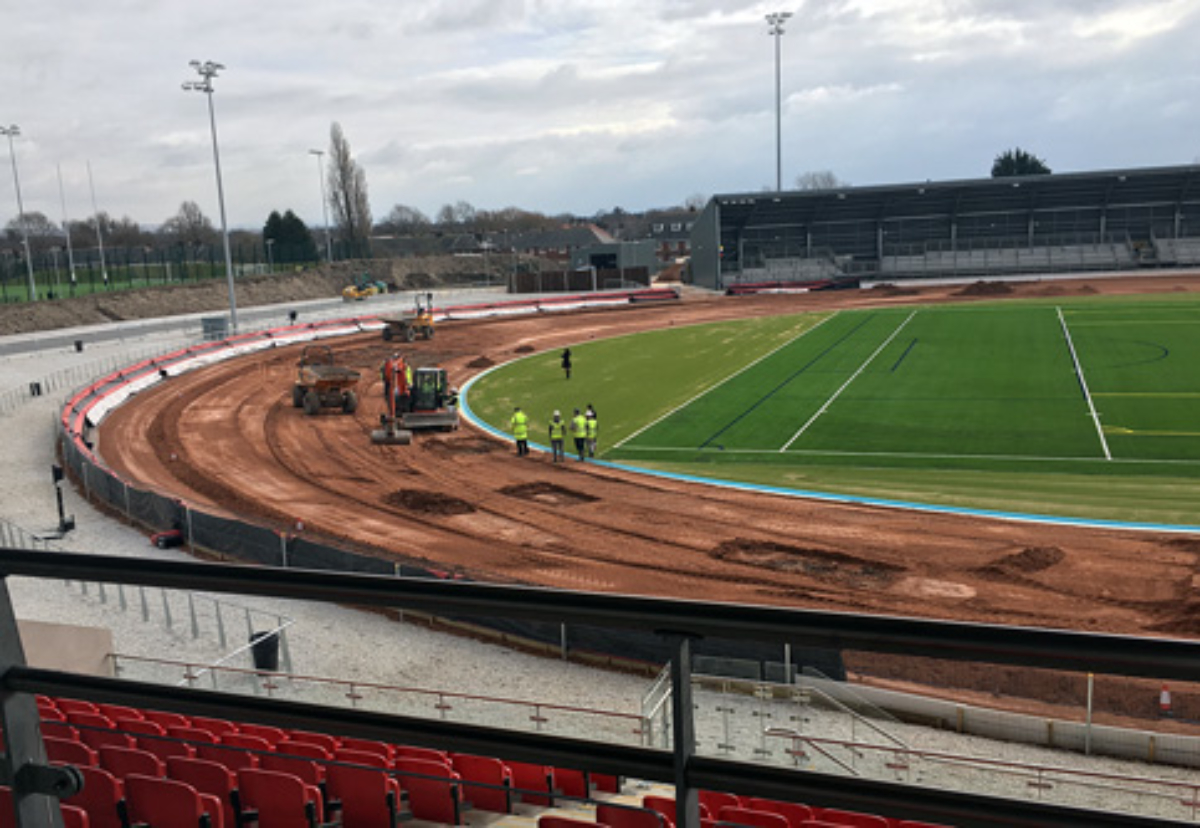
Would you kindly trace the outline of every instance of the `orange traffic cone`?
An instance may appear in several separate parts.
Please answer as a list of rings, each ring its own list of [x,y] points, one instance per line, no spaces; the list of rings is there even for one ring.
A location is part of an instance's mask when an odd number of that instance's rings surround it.
[[[1172,717],[1171,702],[1171,697],[1169,689],[1166,683],[1163,683],[1160,694],[1160,717]]]

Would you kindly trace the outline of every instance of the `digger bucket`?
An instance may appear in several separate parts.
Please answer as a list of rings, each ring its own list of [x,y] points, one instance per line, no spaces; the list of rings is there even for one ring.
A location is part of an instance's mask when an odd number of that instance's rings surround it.
[[[413,434],[410,430],[396,428],[394,427],[385,427],[371,431],[371,439],[374,444],[387,445],[407,445],[411,443]]]

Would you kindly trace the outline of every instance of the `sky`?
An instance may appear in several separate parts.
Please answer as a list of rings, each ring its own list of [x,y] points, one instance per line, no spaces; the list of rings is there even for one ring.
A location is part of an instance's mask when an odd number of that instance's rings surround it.
[[[783,187],[788,190],[803,173],[829,170],[844,183],[866,186],[988,177],[995,156],[1015,146],[1035,154],[1058,173],[1200,162],[1200,3],[1195,0],[785,0],[769,4],[721,0],[405,0],[401,2],[282,0],[104,0],[0,1],[0,125],[19,125],[15,149],[25,210],[77,219],[93,212],[88,163],[98,210],[156,227],[192,200],[217,224],[219,212],[206,96],[180,87],[199,78],[188,61],[217,61],[225,66],[212,85],[229,227],[259,230],[272,210],[292,210],[314,228],[323,224],[318,159],[309,149],[328,150],[331,124],[339,123],[365,176],[376,221],[400,203],[433,217],[443,205],[464,201],[483,211],[515,206],[540,213],[588,216],[617,207],[632,211],[681,205],[690,199],[775,187],[775,43],[764,18],[768,12],[792,12],[779,41]],[[0,169],[0,225],[18,215],[11,169]]]

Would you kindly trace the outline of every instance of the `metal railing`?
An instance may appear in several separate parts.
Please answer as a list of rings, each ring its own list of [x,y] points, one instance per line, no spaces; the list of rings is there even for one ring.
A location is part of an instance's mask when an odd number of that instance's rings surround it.
[[[203,563],[136,560],[95,555],[3,549],[0,558],[0,700],[7,750],[0,762],[0,783],[12,785],[21,827],[62,824],[58,810],[46,807],[47,798],[71,789],[70,773],[47,767],[34,695],[40,693],[222,717],[283,727],[302,728],[674,783],[682,828],[699,826],[698,790],[716,790],[961,825],[1162,825],[1162,820],[873,779],[762,765],[695,754],[690,642],[702,637],[910,655],[1195,681],[1200,678],[1200,642],[767,607],[565,591],[465,582],[439,581]],[[8,593],[7,575],[60,579],[66,571],[83,580],[291,598],[368,607],[387,607],[464,616],[493,616],[657,632],[672,644],[673,747],[669,751],[375,712],[66,673],[26,666]]]

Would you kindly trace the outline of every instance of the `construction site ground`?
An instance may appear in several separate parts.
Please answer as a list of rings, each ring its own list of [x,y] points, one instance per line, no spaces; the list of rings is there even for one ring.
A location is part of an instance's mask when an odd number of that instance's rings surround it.
[[[1193,637],[1200,629],[1200,606],[1193,589],[1200,563],[1200,537],[1170,533],[1087,528],[822,502],[650,477],[580,462],[554,465],[547,456],[516,457],[511,444],[468,426],[454,433],[422,434],[409,446],[375,446],[369,438],[384,406],[377,366],[394,348],[374,332],[336,340],[338,361],[363,371],[358,412],[307,417],[290,404],[298,347],[271,350],[171,378],[111,413],[98,430],[97,447],[108,466],[130,481],[189,502],[285,530],[338,539],[383,557],[407,560],[485,580],[573,589],[1133,634]],[[913,287],[732,298],[686,291],[684,301],[606,310],[444,324],[434,340],[405,347],[415,365],[441,364],[457,386],[487,367],[536,351],[669,325],[826,309],[1004,298],[1197,291],[1200,275],[1169,275]],[[1082,703],[1084,688],[1078,676],[847,653],[847,667],[877,680],[966,690],[986,698],[1010,696],[1070,706]],[[1096,708],[1114,719],[1157,716],[1158,683],[1147,681],[1105,681],[1097,683]],[[1200,719],[1200,693],[1176,687],[1176,714]]]

